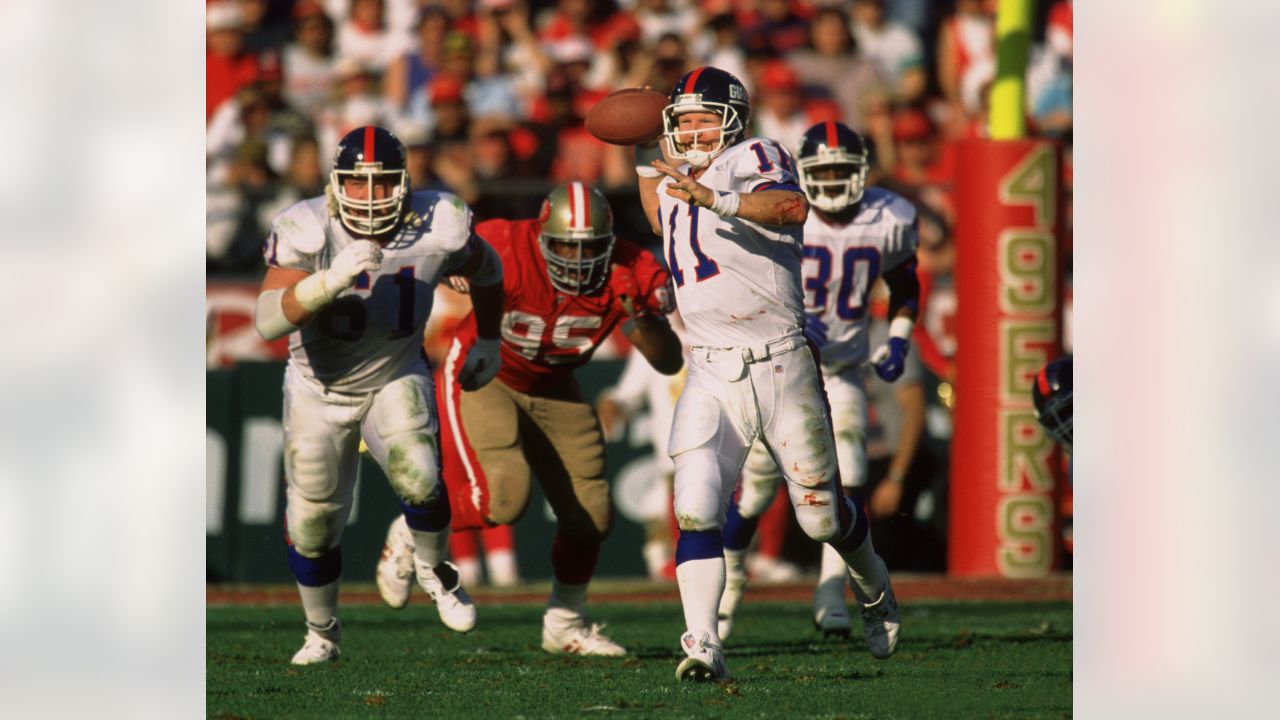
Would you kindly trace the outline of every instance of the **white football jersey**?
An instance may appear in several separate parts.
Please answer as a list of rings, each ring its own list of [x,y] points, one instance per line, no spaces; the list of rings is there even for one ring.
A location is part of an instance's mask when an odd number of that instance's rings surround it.
[[[689,344],[696,346],[729,347],[750,345],[799,332],[804,324],[800,275],[803,228],[799,226],[766,226],[735,217],[722,217],[706,208],[698,208],[665,193],[672,180],[666,177],[658,184],[659,218],[664,233],[664,251],[675,289],[678,307],[688,330]],[[753,137],[728,148],[713,160],[697,181],[713,190],[745,193],[778,187],[799,191],[791,157],[774,140]],[[691,168],[685,164],[679,170],[687,174]]]
[[[869,354],[867,334],[869,297],[876,279],[915,256],[918,244],[915,206],[904,198],[883,188],[869,187],[865,191],[853,220],[848,225],[830,225],[812,210],[804,227],[803,271],[805,311],[817,315],[828,327],[826,343],[819,348],[824,374],[867,361]]]
[[[457,270],[471,254],[472,212],[462,200],[449,193],[425,191],[412,194],[412,208],[415,214],[382,249],[381,269],[361,275],[353,286],[344,291],[289,337],[290,361],[305,380],[321,389],[353,394],[373,392],[417,365],[426,373],[422,348],[424,328],[432,308],[435,287],[442,276]],[[297,203],[278,214],[263,249],[267,265],[313,272],[330,267],[332,257],[355,240],[329,211],[323,195]]]

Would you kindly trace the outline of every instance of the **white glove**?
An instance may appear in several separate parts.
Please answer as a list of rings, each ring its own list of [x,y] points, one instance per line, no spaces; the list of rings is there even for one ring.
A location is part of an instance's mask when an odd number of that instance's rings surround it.
[[[381,264],[382,252],[378,245],[370,240],[358,240],[342,249],[333,259],[329,268],[315,273],[301,281],[295,287],[295,298],[307,310],[313,312],[332,301],[338,294],[352,286],[361,273],[379,270]]]
[[[334,295],[353,285],[356,279],[362,272],[375,271],[381,267],[382,253],[380,247],[371,240],[358,240],[347,246],[334,257],[330,267],[325,271],[326,275],[325,285],[334,291]]]
[[[497,374],[501,366],[500,347],[501,340],[497,338],[488,339],[479,338],[468,353],[460,372],[459,381],[464,391],[474,391],[488,384]]]

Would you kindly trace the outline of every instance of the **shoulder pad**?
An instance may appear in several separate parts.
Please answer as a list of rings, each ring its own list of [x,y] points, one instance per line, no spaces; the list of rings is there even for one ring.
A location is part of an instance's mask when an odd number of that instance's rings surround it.
[[[326,229],[328,217],[324,197],[320,196],[298,202],[279,212],[273,220],[272,229],[278,240],[304,255],[313,255],[320,252],[326,245]]]
[[[445,192],[423,191],[412,194],[413,212],[417,217],[410,222],[421,222],[420,231],[429,236],[433,249],[446,253],[456,252],[466,245],[473,229],[474,217],[472,212],[465,202],[455,195]]]

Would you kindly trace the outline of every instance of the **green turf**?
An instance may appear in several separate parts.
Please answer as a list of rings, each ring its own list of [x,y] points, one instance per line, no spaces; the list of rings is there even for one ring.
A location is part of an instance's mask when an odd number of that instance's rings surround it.
[[[610,623],[607,632],[633,652],[622,660],[554,657],[540,650],[540,605],[480,605],[478,629],[463,637],[445,630],[421,596],[401,612],[374,606],[344,608],[343,658],[338,663],[295,669],[287,663],[305,635],[298,607],[211,607],[207,612],[207,714],[209,718],[545,718],[557,717],[752,718],[1062,718],[1071,716],[1071,607],[1069,603],[913,603],[904,606],[904,632],[895,656],[883,662],[870,657],[860,636],[853,641],[824,640],[811,630],[808,602],[744,604],[726,655],[734,680],[723,684],[678,684],[674,675],[683,623],[678,604],[666,602],[596,605],[593,615]]]

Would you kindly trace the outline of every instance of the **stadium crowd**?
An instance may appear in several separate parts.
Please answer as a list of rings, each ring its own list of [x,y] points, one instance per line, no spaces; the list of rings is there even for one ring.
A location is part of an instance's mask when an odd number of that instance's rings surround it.
[[[656,249],[635,193],[635,174],[628,149],[604,144],[585,131],[582,120],[593,105],[615,89],[648,85],[666,93],[691,68],[711,64],[741,77],[753,98],[752,133],[776,138],[794,154],[807,127],[827,119],[843,122],[863,134],[873,149],[869,185],[884,186],[914,201],[920,212],[919,272],[922,285],[922,315],[916,341],[929,410],[918,415],[922,438],[905,508],[936,528],[932,535],[941,544],[949,403],[954,396],[952,271],[956,141],[985,136],[989,89],[995,77],[995,0],[210,0],[207,4],[207,271],[210,278],[256,279],[262,272],[261,248],[275,214],[301,199],[323,194],[337,141],[355,127],[374,123],[392,129],[408,149],[411,187],[450,190],[470,204],[478,219],[533,217],[550,187],[580,180],[600,188],[613,205],[619,235]],[[1063,142],[1067,273],[1069,278],[1072,115],[1072,13],[1070,0],[1038,0],[1026,91],[1028,132]],[[870,438],[871,459],[887,467],[897,442],[897,430]],[[886,417],[918,417],[886,392]],[[879,542],[891,567],[912,563],[893,556],[895,541]],[[918,565],[940,570],[940,544]]]

